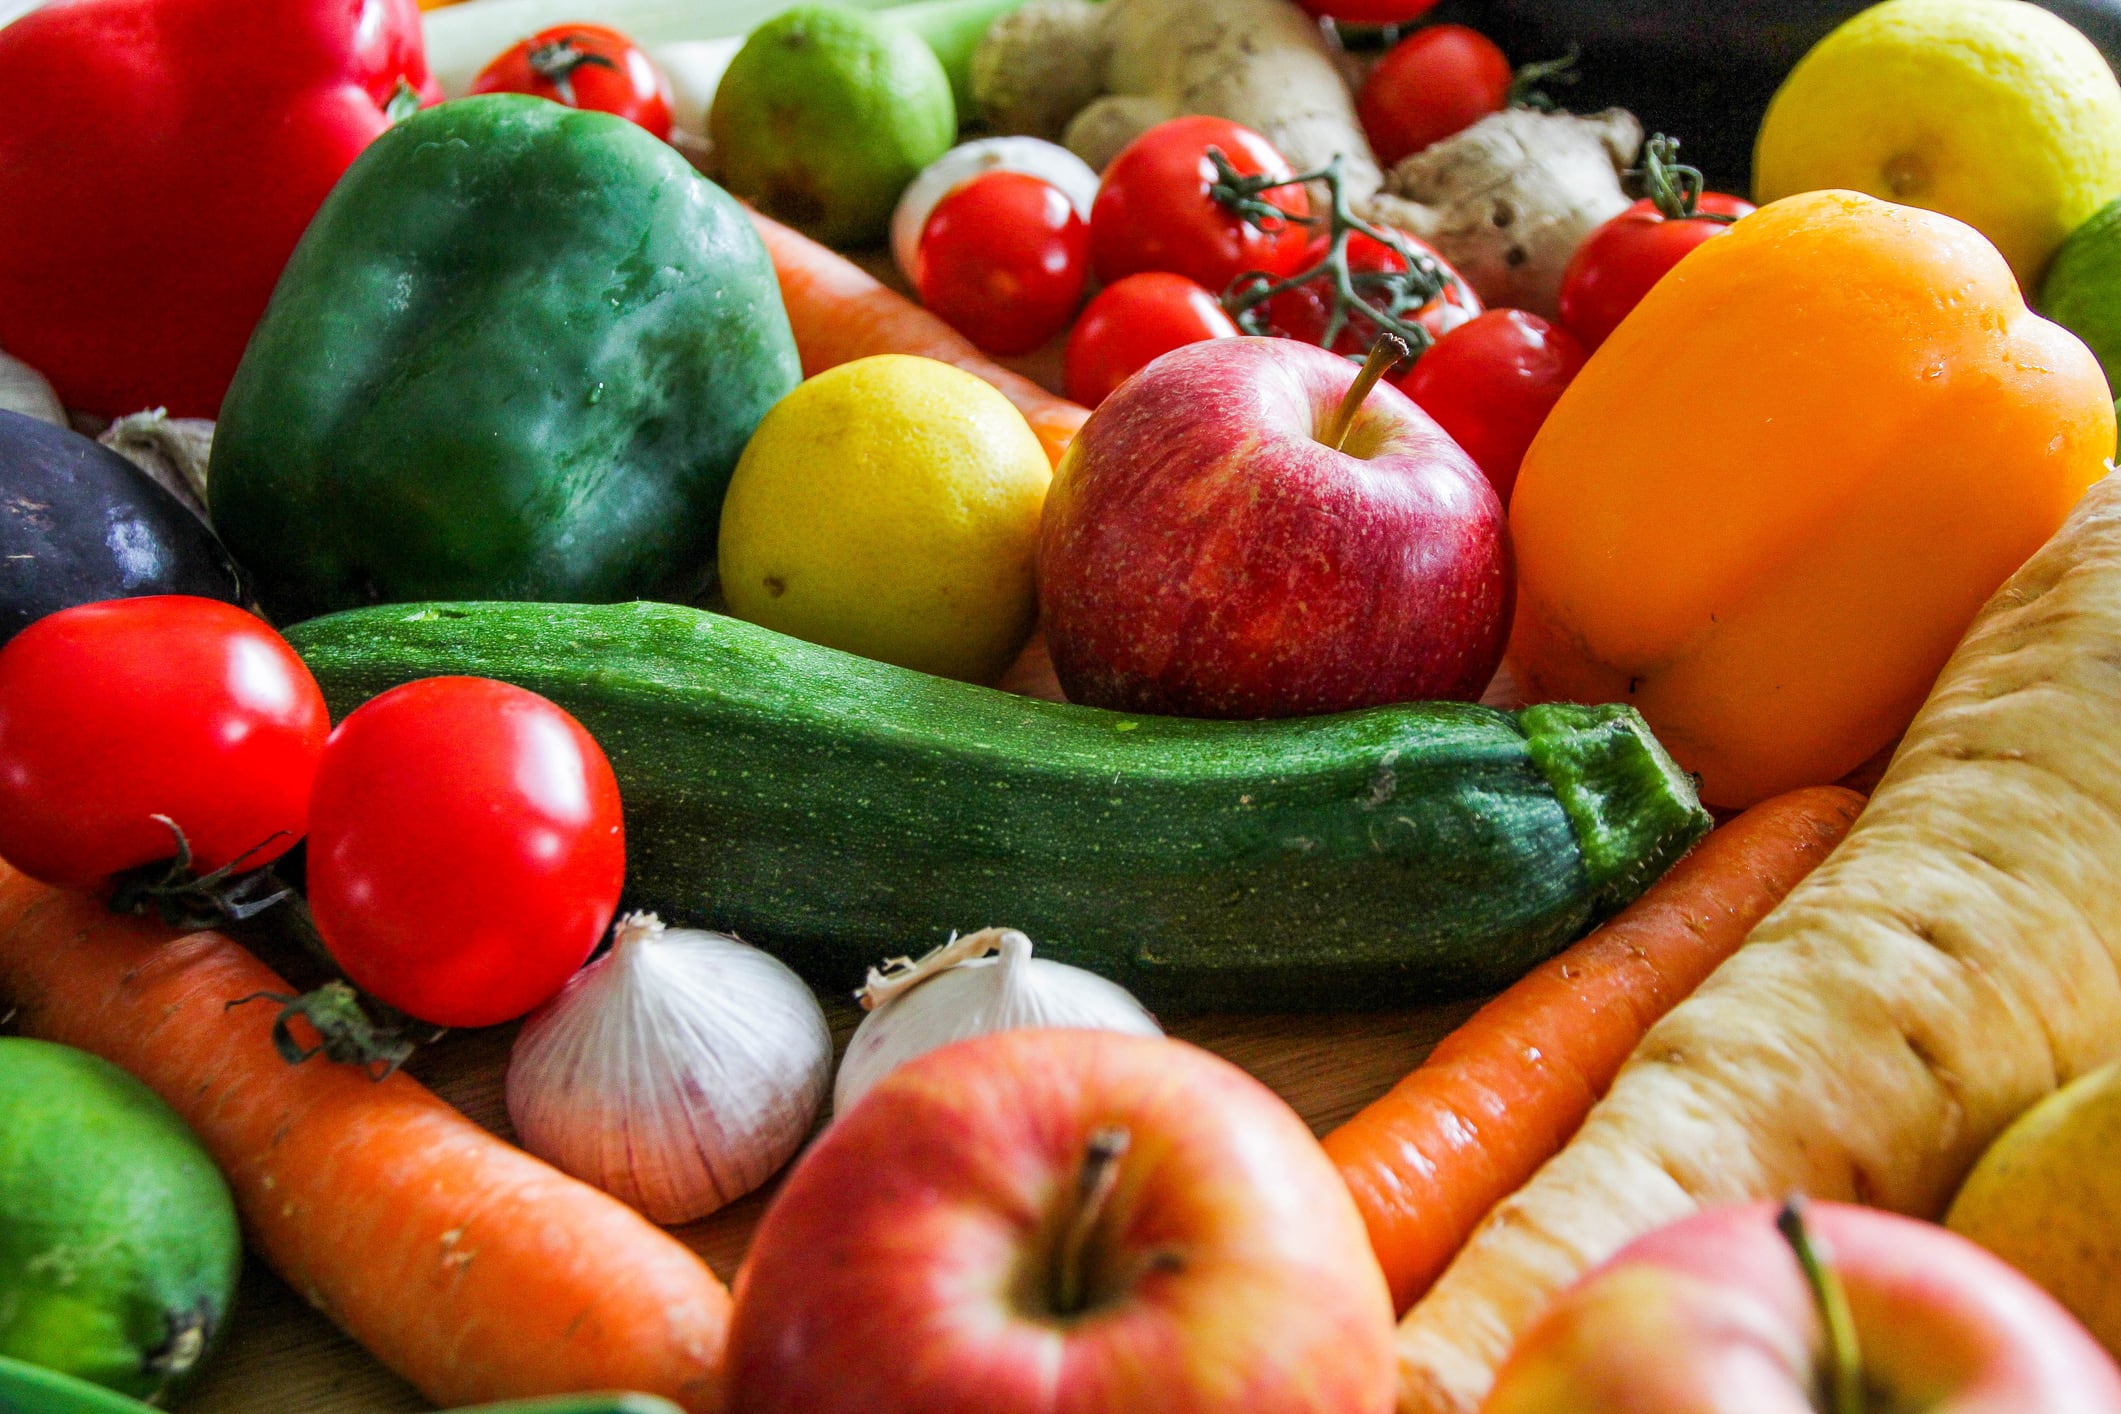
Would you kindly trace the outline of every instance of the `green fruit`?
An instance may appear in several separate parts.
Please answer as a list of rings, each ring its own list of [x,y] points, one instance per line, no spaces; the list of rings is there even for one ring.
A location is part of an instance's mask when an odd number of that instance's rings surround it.
[[[916,34],[863,12],[834,6],[811,5],[791,9],[753,32],[726,71],[717,90],[708,123],[722,178],[732,191],[814,238],[838,246],[880,241],[898,198],[908,182],[956,141],[956,109],[949,78],[933,51]]]
[[[2098,357],[2114,390],[2121,393],[2121,198],[2115,198],[2076,229],[2058,250],[2041,286],[2036,307],[2040,313],[2075,333]]]
[[[233,1201],[220,1172],[181,1119],[145,1086],[118,1068],[86,1052],[33,1039],[0,1037],[0,1354],[43,1366],[140,1398],[155,1399],[178,1386],[199,1366],[223,1325],[236,1285],[242,1248]]]

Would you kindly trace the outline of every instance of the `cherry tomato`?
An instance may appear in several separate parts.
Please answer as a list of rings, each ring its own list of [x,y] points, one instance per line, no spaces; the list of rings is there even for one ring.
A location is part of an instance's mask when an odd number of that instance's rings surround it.
[[[1281,277],[1300,269],[1309,229],[1296,220],[1264,215],[1255,223],[1230,210],[1211,193],[1219,174],[1208,152],[1216,148],[1240,176],[1293,176],[1285,159],[1259,134],[1223,119],[1191,115],[1161,123],[1136,138],[1106,167],[1091,215],[1091,258],[1099,279],[1109,284],[1137,272],[1158,270],[1181,274],[1219,296],[1239,275],[1257,269]],[[1293,218],[1309,217],[1309,201],[1300,184],[1266,189],[1259,198]]]
[[[1367,76],[1357,96],[1357,112],[1380,163],[1388,167],[1507,106],[1514,74],[1505,54],[1488,38],[1463,25],[1445,24],[1416,31],[1389,50]]]
[[[1354,25],[1379,26],[1403,24],[1417,18],[1434,7],[1438,0],[1300,0],[1303,9],[1315,15]]]
[[[449,677],[416,681],[382,694],[347,716],[332,733],[317,774],[308,865],[309,898],[317,927],[334,958],[355,985],[416,1018],[442,1026],[484,1026],[518,1017],[552,997],[590,955],[612,919],[623,883],[625,854],[618,785],[602,749],[571,715],[536,693],[488,679]]]
[[[330,725],[324,700],[308,668],[279,635],[257,617],[227,603],[188,596],[151,596],[75,606],[39,619],[0,650],[0,856],[39,881],[75,888],[99,888],[116,873],[178,855],[176,836],[153,816],[165,816],[182,831],[201,875],[242,860],[246,868],[265,865],[291,847],[306,829],[313,780]]]
[[[935,207],[924,228],[914,261],[914,284],[923,303],[985,351],[1004,355],[1027,353],[1044,345],[1067,324],[1082,299],[1089,271],[1089,229],[1067,196],[1049,182],[1018,172],[997,169],[953,188]]]
[[[1065,353],[1065,389],[1070,400],[1092,408],[1148,363],[1178,347],[1205,339],[1236,336],[1239,331],[1213,295],[1194,281],[1168,272],[1141,272],[1124,278],[1102,290],[1083,312],[1067,342]]]
[[[1331,313],[1334,293],[1330,275],[1323,274],[1270,298],[1264,305],[1268,328],[1276,334],[1315,344],[1322,343]],[[1483,305],[1471,289],[1433,249],[1417,239],[1402,235],[1411,249],[1433,258],[1445,279],[1444,292],[1416,309],[1402,312],[1400,317],[1438,336],[1479,314]],[[1407,261],[1388,245],[1357,232],[1350,235],[1346,259],[1352,276],[1407,271]],[[1379,337],[1375,322],[1357,313],[1344,323],[1332,346],[1334,352],[1361,357]],[[1321,234],[1307,248],[1298,269],[1314,267],[1327,257],[1331,241]],[[1386,303],[1382,289],[1357,290],[1376,303]]]
[[[1570,333],[1520,309],[1491,310],[1447,333],[1427,351],[1399,384],[1479,465],[1507,506],[1523,457],[1551,409],[1587,359],[1587,353]]]
[[[1728,229],[1729,222],[1710,217],[1740,218],[1756,209],[1751,203],[1734,196],[1709,191],[1698,198],[1699,216],[1669,218],[1654,199],[1645,198],[1596,229],[1579,247],[1566,268],[1559,293],[1559,312],[1562,323],[1589,349],[1596,349],[1666,273],[1694,248]]]
[[[589,24],[571,24],[545,29],[493,59],[475,78],[468,93],[515,92],[547,98],[580,109],[601,111],[631,120],[658,138],[668,140],[671,128],[671,92],[667,78],[639,46],[616,30]]]

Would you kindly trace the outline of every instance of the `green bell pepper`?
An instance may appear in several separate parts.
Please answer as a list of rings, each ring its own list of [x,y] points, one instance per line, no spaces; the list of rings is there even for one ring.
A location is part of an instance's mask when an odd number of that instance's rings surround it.
[[[302,238],[249,345],[223,407],[208,474],[212,519],[276,618],[289,620],[368,603],[456,597],[596,602],[688,593],[713,555],[722,500],[739,454],[765,411],[800,381],[800,364],[770,259],[740,206],[669,147],[627,121],[516,94],[456,100],[415,114],[378,138],[349,169]]]

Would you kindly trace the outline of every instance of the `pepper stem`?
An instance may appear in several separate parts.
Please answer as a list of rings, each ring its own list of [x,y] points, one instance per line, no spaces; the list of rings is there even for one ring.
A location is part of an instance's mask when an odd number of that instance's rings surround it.
[[[1088,1306],[1084,1271],[1087,1245],[1117,1184],[1120,1162],[1131,1144],[1131,1134],[1124,1126],[1102,1126],[1091,1133],[1078,1175],[1075,1205],[1058,1252],[1052,1296],[1054,1312],[1065,1317],[1079,1314]]]
[[[1395,335],[1387,333],[1379,338],[1329,421],[1320,432],[1318,440],[1337,451],[1341,449],[1367,396],[1386,372],[1409,355],[1408,345]]]
[[[1854,1325],[1844,1289],[1820,1245],[1814,1241],[1804,1222],[1805,1200],[1793,1194],[1785,1203],[1776,1218],[1776,1226],[1792,1249],[1811,1291],[1825,1329],[1830,1414],[1865,1414],[1860,1354]]]

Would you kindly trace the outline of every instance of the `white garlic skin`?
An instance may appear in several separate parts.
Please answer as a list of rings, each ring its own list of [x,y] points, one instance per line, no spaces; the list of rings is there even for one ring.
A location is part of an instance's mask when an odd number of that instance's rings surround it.
[[[833,1043],[822,1010],[806,984],[776,958],[734,939],[705,931],[664,928],[651,914],[623,919],[612,947],[526,1022],[513,1047],[506,1082],[507,1109],[519,1139],[527,1150],[668,1226],[698,1219],[758,1187],[783,1166],[807,1138],[828,1090]]]
[[[1023,933],[1011,930],[1000,933],[997,954],[951,965],[866,1014],[849,1043],[834,1083],[834,1114],[844,1114],[886,1074],[918,1056],[963,1039],[1002,1030],[1040,1028],[1099,1029],[1152,1037],[1164,1034],[1152,1015],[1123,986],[1083,969],[1032,956],[1032,943]]]

